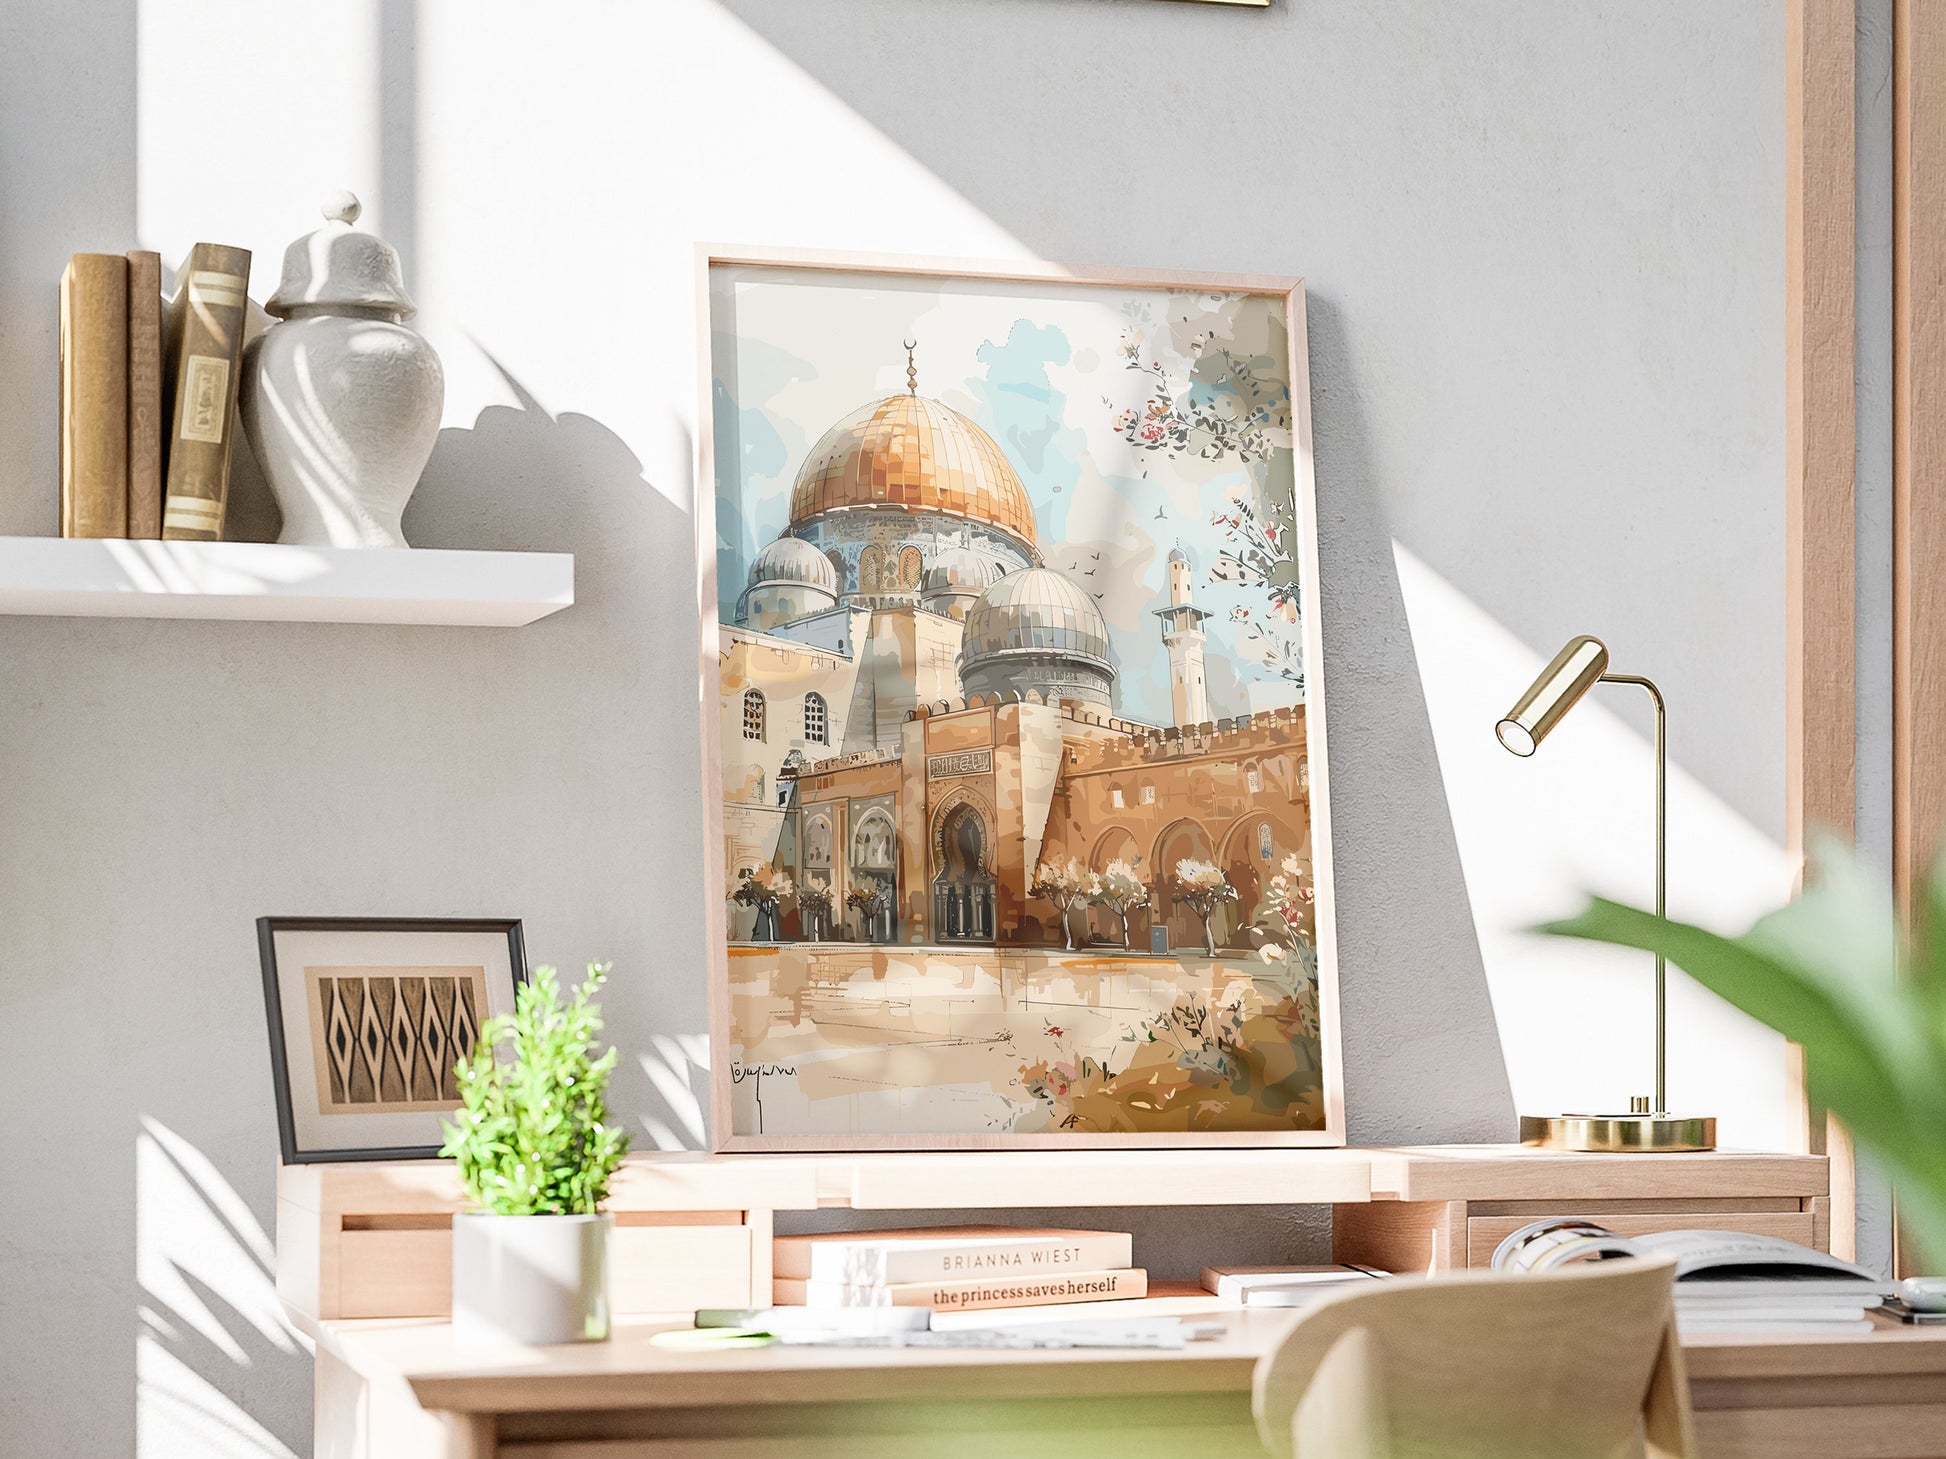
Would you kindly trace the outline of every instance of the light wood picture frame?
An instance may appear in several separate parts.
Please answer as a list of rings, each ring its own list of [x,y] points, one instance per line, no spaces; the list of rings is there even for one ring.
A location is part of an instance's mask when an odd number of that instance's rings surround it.
[[[697,502],[706,892],[718,912],[708,941],[714,1147],[722,1151],[1343,1144],[1345,1135],[1303,280],[708,247],[697,250],[701,405]]]

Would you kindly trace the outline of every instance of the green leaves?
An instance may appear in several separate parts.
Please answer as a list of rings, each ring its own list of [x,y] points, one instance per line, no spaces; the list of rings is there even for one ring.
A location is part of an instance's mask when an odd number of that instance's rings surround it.
[[[591,1059],[592,1046],[603,1025],[595,998],[610,969],[591,964],[583,982],[564,1006],[554,968],[541,966],[517,992],[514,1014],[485,1020],[470,1056],[456,1067],[462,1102],[440,1154],[455,1159],[468,1194],[482,1212],[498,1215],[593,1214],[607,1194],[607,1183],[631,1143],[627,1132],[606,1125],[605,1084],[619,1057],[615,1048]],[[511,1043],[512,1059],[499,1058],[497,1049]]]
[[[1736,939],[1597,898],[1576,917],[1544,927],[1541,932],[1656,951],[1720,997],[1804,1047],[1812,1098],[1841,1117],[1893,1174],[1902,1191],[1901,1216],[1935,1261],[1946,1261],[1946,976],[1946,858],[1933,870],[1920,919],[1921,953],[1904,957],[1889,890],[1840,843],[1826,837],[1813,847],[1810,889]]]

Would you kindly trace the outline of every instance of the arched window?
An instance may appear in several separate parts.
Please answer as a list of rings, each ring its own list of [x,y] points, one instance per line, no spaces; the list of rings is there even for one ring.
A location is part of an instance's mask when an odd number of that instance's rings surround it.
[[[866,594],[879,592],[880,578],[881,550],[875,545],[867,545],[861,553],[859,561],[859,589]]]
[[[1273,854],[1273,839],[1272,828],[1268,822],[1258,824],[1257,833],[1257,842],[1259,858],[1264,861],[1271,861]]]
[[[819,815],[812,818],[806,827],[804,861],[807,866],[826,867],[831,863],[832,825],[828,816]]]
[[[766,701],[761,691],[752,688],[745,691],[742,702],[743,718],[743,738],[760,742],[766,739]]]
[[[895,864],[896,832],[890,816],[881,808],[875,807],[865,812],[855,825],[852,832],[851,859],[853,867],[868,870],[891,870]]]
[[[828,706],[823,696],[815,691],[806,695],[803,709],[804,737],[809,743],[828,744]]]
[[[1255,794],[1260,793],[1262,789],[1262,772],[1258,765],[1252,764],[1246,768],[1246,785],[1248,793]]]
[[[916,590],[920,584],[922,569],[922,554],[916,546],[906,546],[900,552],[898,561],[899,587],[908,590]]]

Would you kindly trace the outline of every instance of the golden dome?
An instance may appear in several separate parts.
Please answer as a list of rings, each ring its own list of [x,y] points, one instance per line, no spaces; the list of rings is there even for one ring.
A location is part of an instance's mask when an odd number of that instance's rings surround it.
[[[931,398],[899,393],[863,407],[827,431],[799,470],[792,493],[790,519],[793,526],[835,509],[882,505],[948,514],[989,523],[1032,545],[1036,540],[1033,511],[1022,483],[995,441],[972,420]]]

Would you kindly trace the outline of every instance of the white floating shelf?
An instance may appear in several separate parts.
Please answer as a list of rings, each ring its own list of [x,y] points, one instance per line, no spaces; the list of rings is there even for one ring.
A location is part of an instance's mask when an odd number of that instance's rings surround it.
[[[0,614],[512,627],[528,624],[573,604],[573,558],[570,553],[322,548],[265,544],[0,537]]]

